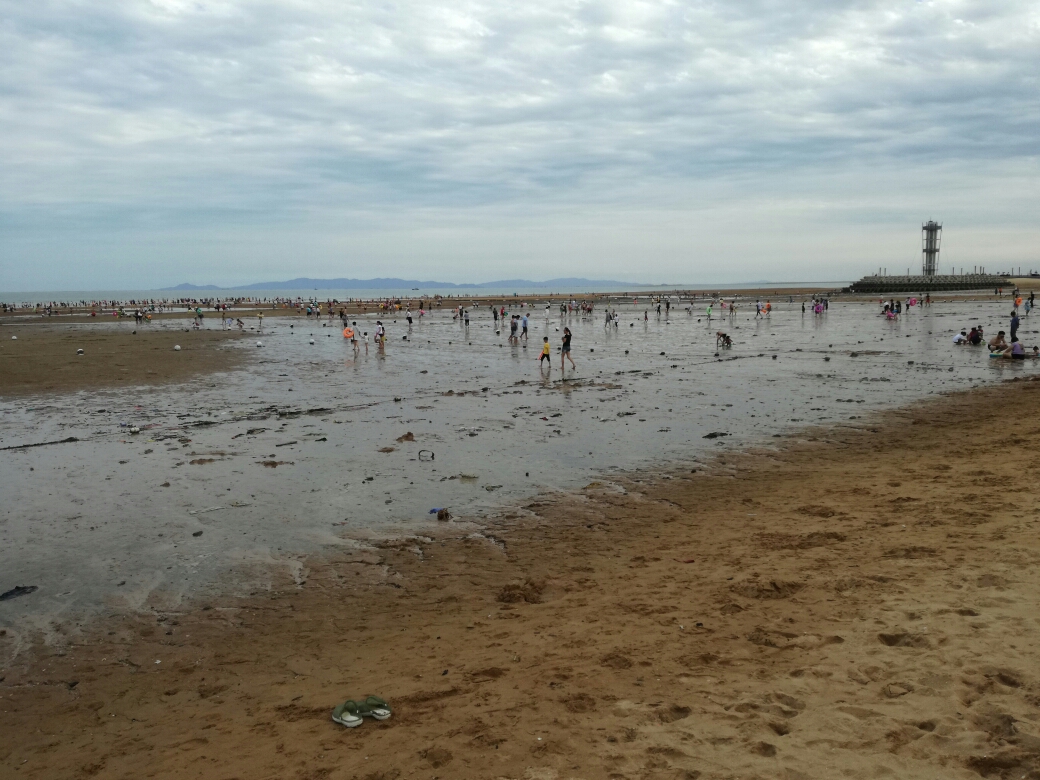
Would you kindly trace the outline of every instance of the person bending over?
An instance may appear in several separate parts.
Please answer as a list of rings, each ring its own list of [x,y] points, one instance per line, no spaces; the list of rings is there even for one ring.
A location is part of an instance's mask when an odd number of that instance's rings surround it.
[[[1020,341],[1013,337],[1010,346],[1005,349],[1003,353],[1003,357],[1015,360],[1025,360],[1025,350]]]

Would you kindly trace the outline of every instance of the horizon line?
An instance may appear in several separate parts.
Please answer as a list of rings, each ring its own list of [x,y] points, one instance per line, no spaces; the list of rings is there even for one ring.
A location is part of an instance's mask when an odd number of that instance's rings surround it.
[[[205,285],[195,285],[198,289],[193,291],[186,289],[179,290],[174,287],[166,287],[127,289],[61,290],[57,289],[17,290],[0,291],[0,296],[20,295],[32,293],[57,293],[64,292],[87,293],[182,292],[279,292],[278,288],[253,288],[248,286],[226,287],[214,286],[209,288]],[[850,280],[798,280],[788,281],[766,280],[718,283],[704,282],[683,284],[623,282],[634,287],[651,288],[647,291],[691,289],[710,287],[720,289],[725,289],[730,286],[759,285],[815,285],[848,284]],[[452,290],[456,288],[431,286],[423,289],[433,290],[438,289]],[[474,283],[452,283],[457,284],[489,285],[495,282],[476,282]],[[285,291],[302,292],[305,288],[284,288]],[[625,292],[625,287],[617,290],[602,290],[598,292]],[[347,290],[351,288],[324,288],[324,290],[333,291],[338,289]],[[531,281],[532,284],[544,284],[551,280],[544,282]],[[405,292],[414,291],[403,288],[396,288]],[[270,284],[273,282],[257,282],[256,284]],[[321,292],[323,289],[316,289],[312,292]],[[610,283],[610,279],[603,282]],[[586,280],[593,282],[597,280]]]

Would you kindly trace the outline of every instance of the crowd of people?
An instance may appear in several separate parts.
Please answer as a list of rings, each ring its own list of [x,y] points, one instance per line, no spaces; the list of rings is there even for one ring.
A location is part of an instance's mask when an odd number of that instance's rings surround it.
[[[1033,307],[1035,296],[1031,291],[1029,298],[1024,300],[1017,288],[1013,293],[1014,307],[1010,313],[1009,326],[1010,336],[1003,330],[998,331],[997,335],[987,342],[991,357],[997,357],[1016,360],[1024,360],[1027,356],[1040,359],[1040,347],[1034,346],[1028,351],[1017,337],[1021,322],[1019,315],[1019,308],[1024,310],[1023,316],[1027,316]],[[961,331],[953,337],[953,344],[960,346],[978,346],[984,343],[985,337],[983,326],[979,325]]]
[[[280,298],[174,299],[131,300],[123,303],[107,301],[56,302],[36,305],[33,311],[44,316],[60,313],[59,309],[85,305],[93,317],[100,313],[119,318],[132,318],[137,326],[150,323],[156,313],[186,309],[192,314],[192,328],[202,330],[207,309],[220,313],[222,330],[245,329],[244,313],[234,310],[246,304],[257,308],[258,330],[263,331],[264,307],[293,309],[316,322],[327,316],[330,325],[338,316],[345,336],[357,354],[363,343],[367,354],[370,341],[369,332],[358,330],[356,321],[349,321],[347,303],[392,314],[403,312],[409,326],[429,314],[429,308],[442,305],[439,300],[416,300],[413,314],[413,302],[400,298],[366,301],[324,301]],[[1040,357],[1040,347],[1026,348],[1019,339],[1020,317],[1028,317],[1035,304],[1035,292],[1026,297],[1016,288],[1011,294],[1015,305],[1010,313],[1008,332],[1002,330],[988,340],[980,324],[953,335],[953,343],[958,346],[987,346],[991,356],[1017,360]],[[508,320],[507,342],[516,345],[528,342],[534,305],[526,301],[512,301],[513,313],[507,312],[506,305],[489,305],[496,334],[506,329]],[[929,307],[932,302],[930,293],[902,298],[879,299],[880,315],[889,320],[895,320],[919,307]],[[546,301],[544,305],[545,321],[548,326],[553,307],[558,306],[562,321],[576,314],[586,321],[594,316],[595,304],[593,299]],[[706,301],[705,315],[710,323],[716,308],[733,320],[738,314],[738,300],[734,297],[728,300],[717,294],[688,295],[687,315],[693,317],[696,297]],[[667,295],[653,295],[644,297],[649,306],[643,310],[643,324],[649,324],[651,310],[659,318],[668,316],[674,302]],[[823,317],[829,307],[829,299],[822,294],[801,301],[801,312]],[[452,310],[452,319],[467,329],[478,304],[474,300],[469,307],[460,302]],[[572,332],[565,326],[559,347],[562,371],[568,361],[576,368],[571,353]],[[604,328],[617,330],[622,316],[607,297],[603,315]],[[770,319],[773,309],[771,300],[756,299],[754,319]],[[378,320],[372,338],[381,351],[386,342],[386,328]],[[551,344],[545,336],[537,359],[551,367]],[[720,329],[716,334],[716,350],[733,347],[733,339]],[[634,297],[620,302],[638,304],[641,299]],[[15,307],[3,303],[4,312],[13,312]]]
[[[892,320],[898,318],[901,314],[910,312],[913,307],[918,307],[931,306],[931,298],[929,293],[924,293],[920,297],[914,296],[907,296],[905,300],[893,299],[886,301],[883,299],[879,299],[879,304],[881,307],[881,314],[887,319]]]

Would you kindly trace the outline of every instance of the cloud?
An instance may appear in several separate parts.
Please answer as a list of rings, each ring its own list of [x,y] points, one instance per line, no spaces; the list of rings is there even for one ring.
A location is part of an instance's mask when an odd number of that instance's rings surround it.
[[[708,247],[739,276],[777,278],[843,264],[841,276],[856,276],[876,235],[883,251],[900,231],[916,247],[916,223],[939,210],[960,220],[966,248],[983,249],[995,228],[1017,235],[1035,223],[1040,19],[1036,4],[1022,1],[678,2],[390,2],[126,0],[104,4],[51,0],[24,3],[0,0],[0,228],[0,289],[70,282],[98,288],[120,283],[131,266],[145,285],[181,281],[179,273],[208,274],[193,281],[253,281],[258,274],[335,271],[344,260],[457,280],[482,276],[496,255],[555,276],[566,247],[596,246],[608,261],[649,275],[685,273],[690,282],[715,267],[691,265],[692,247]],[[858,249],[835,257],[835,236],[859,229]],[[1027,241],[1008,241],[1008,253],[1026,252]],[[603,240],[622,230],[632,241]]]

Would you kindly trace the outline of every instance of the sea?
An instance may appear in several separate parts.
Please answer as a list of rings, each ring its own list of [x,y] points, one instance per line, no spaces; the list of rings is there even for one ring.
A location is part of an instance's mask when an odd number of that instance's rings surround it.
[[[815,281],[811,282],[756,282],[748,283],[660,285],[594,285],[581,289],[551,289],[543,286],[463,289],[434,287],[414,289],[293,289],[145,290],[0,291],[0,302],[21,306],[56,302],[71,303],[102,301],[126,302],[131,301],[156,301],[209,300],[214,298],[226,300],[242,297],[261,301],[279,299],[311,301],[382,300],[389,298],[414,298],[439,296],[463,300],[486,296],[529,298],[560,294],[612,293],[642,295],[655,291],[683,290],[708,292],[717,290],[818,288],[823,289],[838,289],[850,285],[850,281]]]

